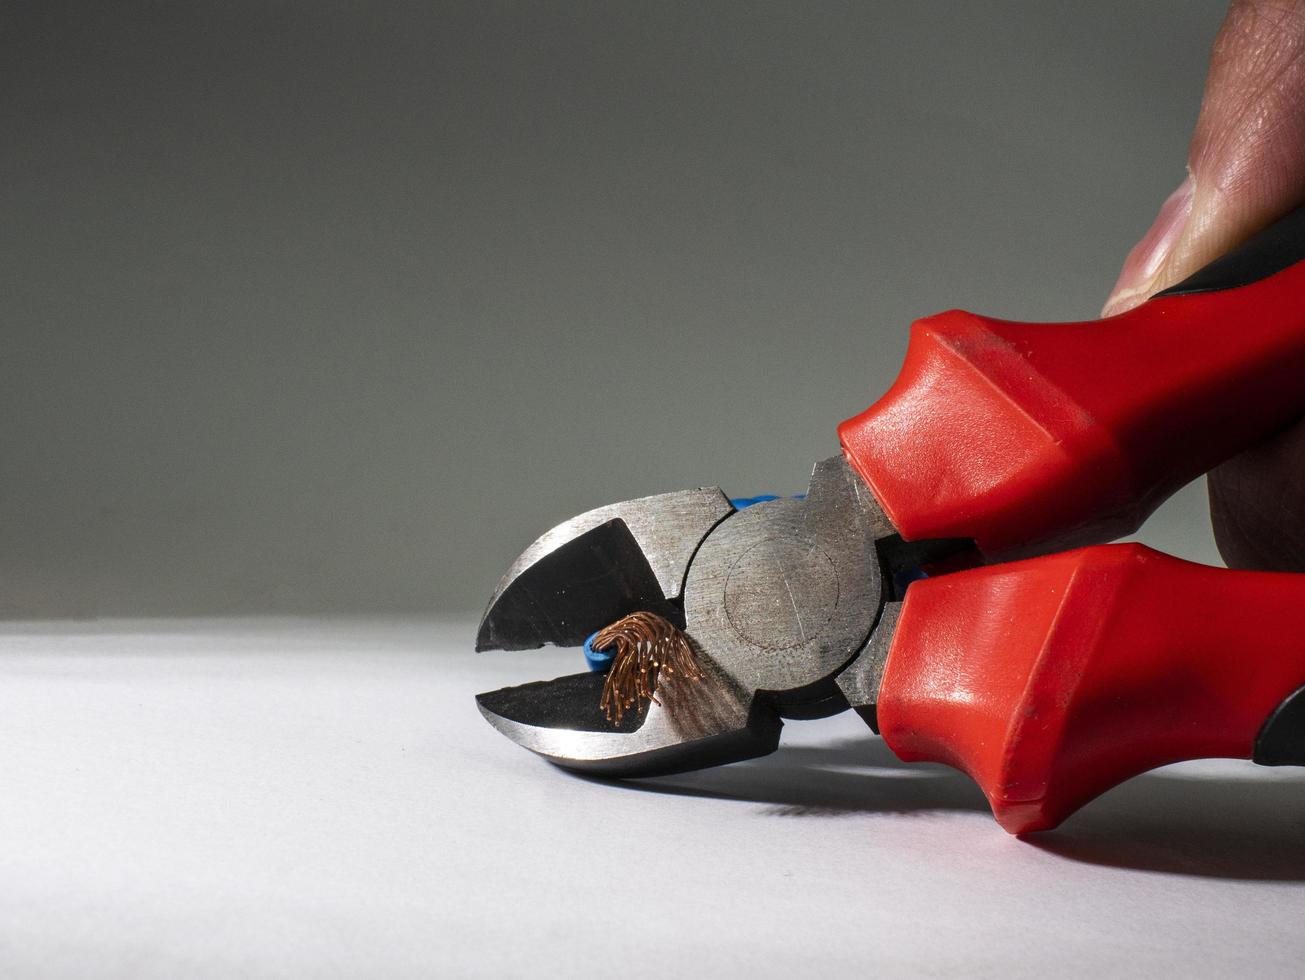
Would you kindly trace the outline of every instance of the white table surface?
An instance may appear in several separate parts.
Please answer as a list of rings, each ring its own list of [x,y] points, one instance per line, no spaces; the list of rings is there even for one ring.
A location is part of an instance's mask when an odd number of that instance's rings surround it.
[[[1138,778],[1086,808],[1059,831],[1022,843],[997,828],[975,786],[949,769],[900,765],[854,715],[787,726],[781,751],[763,760],[625,787],[567,776],[506,741],[479,718],[473,693],[582,669],[574,651],[470,655],[471,623],[355,621],[233,621],[0,625],[0,977],[403,977],[468,976],[670,978],[709,976],[1300,976],[1305,962],[1305,771],[1261,769],[1234,761],[1185,764]]]

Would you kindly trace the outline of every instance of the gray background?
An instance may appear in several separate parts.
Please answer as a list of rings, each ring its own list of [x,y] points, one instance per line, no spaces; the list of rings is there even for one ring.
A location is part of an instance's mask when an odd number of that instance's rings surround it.
[[[896,375],[910,319],[954,305],[1026,320],[1095,316],[1126,252],[1178,180],[1222,3],[881,2],[877,3],[259,3],[201,4],[5,3],[0,20],[0,616],[476,610],[519,548],[560,518],[606,501],[711,482],[735,494],[802,490],[812,460],[835,452],[834,423],[866,406]],[[1184,556],[1215,560],[1198,486],[1161,511],[1143,538]]]

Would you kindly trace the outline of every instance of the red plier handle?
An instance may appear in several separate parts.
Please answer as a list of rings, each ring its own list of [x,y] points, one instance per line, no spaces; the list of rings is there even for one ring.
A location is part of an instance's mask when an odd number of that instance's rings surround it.
[[[1174,489],[1305,415],[1305,212],[1303,208],[1179,286],[1124,314],[1101,321],[1050,325],[1007,322],[953,310],[915,323],[903,371],[887,395],[839,429],[846,457],[905,539],[972,538],[988,559],[1038,554],[1060,547],[1099,542],[1134,530]],[[1133,544],[1090,548],[958,572],[915,583],[906,594],[883,669],[875,719],[890,747],[906,760],[937,760],[960,767],[981,783],[1002,825],[1014,833],[1051,827],[1092,797],[1147,768],[1187,759],[1222,756],[1305,765],[1305,576],[1238,572],[1191,565]]]
[[[1169,763],[1200,758],[1253,758],[1260,763],[1305,765],[1305,575],[1241,572],[1191,564],[1134,543],[1091,547],[1035,559],[989,566],[917,582],[906,593],[879,692],[877,724],[889,747],[905,761],[939,761],[965,771],[980,784],[1002,826],[1014,834],[1053,827],[1081,805],[1135,774]]]
[[[1098,321],[1057,324],[1016,323],[954,310],[915,322],[901,375],[889,391],[866,411],[838,427],[845,457],[872,490],[905,539],[972,538],[989,558],[1026,555],[1112,539],[1132,531],[1170,494],[1210,468],[1305,415],[1305,207],[1186,281],[1125,314]]]

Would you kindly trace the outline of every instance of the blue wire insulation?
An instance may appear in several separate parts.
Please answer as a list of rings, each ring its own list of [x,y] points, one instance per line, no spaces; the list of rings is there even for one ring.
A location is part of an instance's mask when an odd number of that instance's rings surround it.
[[[771,494],[764,494],[751,497],[731,498],[730,503],[734,506],[736,510],[741,510],[756,504],[774,500],[782,498],[780,496]],[[784,499],[805,499],[805,494],[793,495]]]
[[[759,495],[754,497],[734,498],[729,499],[731,504],[736,510],[742,510],[755,504],[778,499],[777,495]]]
[[[604,672],[609,669],[614,658],[614,652],[602,650],[595,650],[591,643],[599,633],[595,632],[586,639],[583,645],[583,653],[589,670],[595,672]]]

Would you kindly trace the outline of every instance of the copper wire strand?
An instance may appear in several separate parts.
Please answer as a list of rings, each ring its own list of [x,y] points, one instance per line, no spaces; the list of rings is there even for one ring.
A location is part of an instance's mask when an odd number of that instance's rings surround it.
[[[599,707],[612,724],[619,725],[627,710],[642,711],[645,702],[663,704],[656,695],[661,674],[697,682],[703,677],[688,637],[672,623],[652,612],[636,612],[617,621],[596,634],[591,645],[594,650],[614,650],[614,656],[604,684]]]

